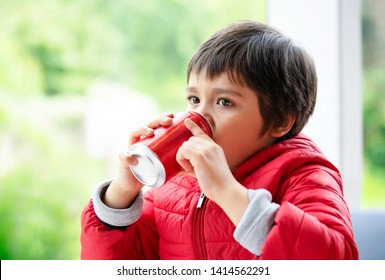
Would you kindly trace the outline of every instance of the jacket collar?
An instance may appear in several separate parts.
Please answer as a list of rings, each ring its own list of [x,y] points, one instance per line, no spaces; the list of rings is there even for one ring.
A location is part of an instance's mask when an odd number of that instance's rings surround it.
[[[252,173],[256,170],[265,165],[271,162],[275,159],[282,156],[286,156],[285,163],[291,159],[300,159],[302,155],[306,155],[306,159],[315,157],[322,158],[322,162],[328,162],[317,145],[309,138],[303,134],[299,134],[293,138],[279,142],[275,144],[257,152],[247,160],[238,167],[234,172],[234,176],[237,180],[241,181]]]

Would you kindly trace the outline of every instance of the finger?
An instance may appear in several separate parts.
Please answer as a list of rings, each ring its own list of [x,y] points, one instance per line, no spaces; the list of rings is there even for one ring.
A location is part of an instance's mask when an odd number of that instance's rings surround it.
[[[141,138],[146,137],[152,136],[154,133],[154,129],[147,127],[144,127],[140,128],[131,132],[129,140],[129,146],[130,146],[135,143],[139,141]]]
[[[132,165],[134,166],[138,164],[139,163],[137,159],[136,158],[131,156],[126,152],[121,152],[119,155],[119,159],[121,163],[124,167],[129,167],[127,166]]]
[[[171,113],[166,113],[168,114],[163,114],[161,115],[156,119],[148,124],[148,128],[149,127],[154,129],[159,127],[160,126],[168,126],[172,124],[172,122],[174,115]]]
[[[193,174],[194,170],[194,168],[192,164],[191,164],[189,160],[184,154],[186,152],[184,147],[182,147],[186,145],[184,144],[178,151],[176,156],[176,160],[181,166],[184,171],[189,174]]]
[[[191,141],[192,138],[200,138],[202,141],[202,138],[193,136],[188,141],[184,142],[178,150],[176,155],[176,159],[181,166],[188,172],[193,171],[197,163],[196,160],[199,159],[199,155],[202,154],[202,144],[199,140],[197,141]]]
[[[193,166],[191,164],[188,160],[184,159],[177,159],[177,161],[181,166],[184,171],[188,174],[192,175],[194,170]]]
[[[168,126],[172,124],[172,122],[174,115],[171,113],[167,113],[161,115],[155,120],[149,123],[147,127],[143,127],[131,132],[129,140],[129,146],[130,146],[145,137],[148,137],[154,135],[154,129],[155,129],[161,126]]]
[[[192,119],[187,118],[185,121],[185,125],[191,132],[194,136],[203,137],[209,137],[196,123],[191,120]]]

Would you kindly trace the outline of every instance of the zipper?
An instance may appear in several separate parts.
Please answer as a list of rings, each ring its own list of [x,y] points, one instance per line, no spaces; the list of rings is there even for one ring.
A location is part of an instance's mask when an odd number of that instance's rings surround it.
[[[196,208],[193,221],[193,243],[197,259],[202,260],[203,260],[207,259],[207,255],[205,243],[204,232],[204,214],[206,209],[207,201],[207,200],[202,192],[199,198]]]
[[[202,191],[198,201],[196,209],[197,208],[201,208],[205,198],[205,196],[203,192]]]

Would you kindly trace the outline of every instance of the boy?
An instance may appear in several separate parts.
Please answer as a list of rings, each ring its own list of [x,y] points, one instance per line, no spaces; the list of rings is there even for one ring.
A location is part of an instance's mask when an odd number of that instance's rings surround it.
[[[187,71],[188,83],[186,91],[188,103],[187,109],[198,111],[208,119],[213,127],[213,138],[208,137],[192,120],[186,120],[185,125],[194,135],[180,147],[176,157],[184,172],[173,178],[160,187],[142,193],[142,185],[132,174],[128,166],[138,163],[124,152],[120,156],[120,166],[115,178],[100,185],[82,214],[81,259],[358,259],[358,253],[353,237],[349,211],[344,200],[340,173],[322,154],[315,144],[308,138],[300,133],[315,108],[317,80],[315,68],[312,60],[303,49],[293,44],[291,40],[270,27],[253,21],[241,21],[230,25],[219,31],[201,46],[190,62]],[[133,131],[130,138],[131,145],[143,137],[151,136],[157,127],[171,125],[173,114],[161,115],[146,127]]]

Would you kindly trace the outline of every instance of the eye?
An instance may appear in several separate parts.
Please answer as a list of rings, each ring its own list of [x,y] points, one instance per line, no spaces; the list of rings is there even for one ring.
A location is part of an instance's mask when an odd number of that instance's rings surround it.
[[[190,96],[188,97],[187,98],[187,99],[190,105],[192,105],[200,103],[200,101],[198,97],[194,96]]]
[[[227,99],[223,98],[220,98],[217,103],[221,106],[227,107],[232,106],[233,106],[233,103]]]

